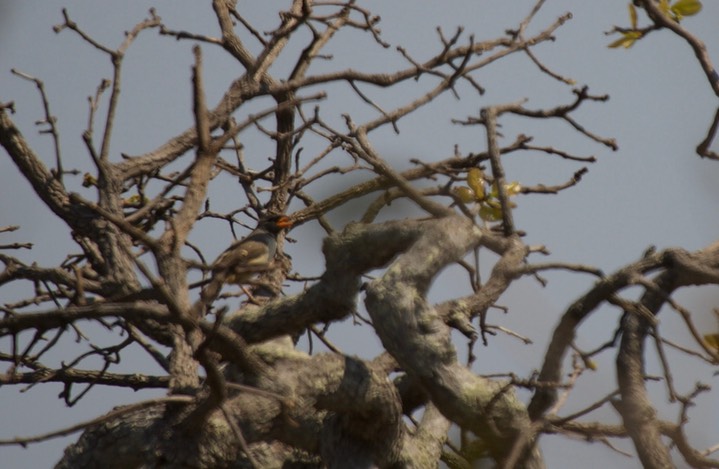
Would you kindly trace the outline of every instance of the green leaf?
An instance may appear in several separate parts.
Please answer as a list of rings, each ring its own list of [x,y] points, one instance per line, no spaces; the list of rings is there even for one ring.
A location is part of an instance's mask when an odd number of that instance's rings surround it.
[[[702,3],[698,0],[679,0],[671,6],[671,10],[676,17],[677,21],[686,16],[692,16],[698,13],[702,8]]]
[[[632,2],[631,1],[628,5],[629,10],[630,22],[631,25],[633,29],[637,29],[637,13],[636,8]]]
[[[464,203],[468,203],[472,202],[476,200],[476,195],[474,191],[468,187],[462,186],[460,187],[455,187],[453,190],[454,194]]]
[[[703,336],[704,341],[712,348],[718,351],[719,351],[719,334],[707,334]]]
[[[659,8],[663,14],[668,16],[670,10],[669,1],[667,0],[660,0],[659,4]]]
[[[516,181],[514,181],[510,183],[505,185],[506,193],[507,191],[508,196],[513,196],[519,194],[521,191],[522,187],[520,183]]]
[[[482,172],[479,168],[470,168],[468,172],[467,180],[468,186],[473,190],[476,195],[476,199],[480,201],[485,198],[485,183],[484,176]]]
[[[482,220],[487,221],[497,221],[502,220],[502,210],[500,202],[496,199],[489,199],[484,203],[482,204],[479,211],[479,215]]]
[[[620,47],[629,48],[639,39],[642,37],[642,33],[638,31],[628,31],[622,33],[622,37],[608,45],[609,48],[616,48]]]
[[[504,184],[504,188],[507,195],[511,197],[521,192],[522,187],[520,183],[516,181],[510,183]],[[496,183],[493,183],[491,189],[489,196],[490,199],[499,199],[499,194]]]
[[[501,208],[496,208],[485,205],[481,206],[479,211],[479,215],[482,220],[490,222],[502,220],[502,215]]]

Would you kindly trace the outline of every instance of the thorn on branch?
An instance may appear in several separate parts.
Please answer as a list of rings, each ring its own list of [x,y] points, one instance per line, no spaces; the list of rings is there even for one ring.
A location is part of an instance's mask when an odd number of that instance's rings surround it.
[[[714,119],[710,127],[704,140],[697,146],[696,151],[699,156],[703,158],[707,158],[715,160],[719,160],[719,153],[709,150],[709,148],[712,144],[715,138],[719,124],[719,107],[715,114]]]

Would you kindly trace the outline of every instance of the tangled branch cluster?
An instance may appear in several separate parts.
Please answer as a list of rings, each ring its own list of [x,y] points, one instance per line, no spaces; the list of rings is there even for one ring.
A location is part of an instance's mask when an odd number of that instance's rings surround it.
[[[71,31],[112,60],[113,77],[97,87],[83,139],[95,169],[86,173],[82,184],[95,189],[95,198],[80,195],[67,176],[84,172],[64,169],[57,130],[41,80],[16,72],[37,84],[43,97],[48,131],[56,144],[55,167],[49,170],[11,119],[12,103],[0,107],[0,143],[45,205],[64,222],[80,250],[55,267],[44,267],[1,253],[0,285],[32,284],[33,295],[2,306],[0,360],[7,364],[0,385],[63,383],[62,399],[71,406],[97,386],[167,389],[169,396],[117,409],[82,425],[31,438],[3,442],[25,444],[84,429],[81,439],[67,450],[58,467],[130,467],[152,465],[207,467],[280,467],[292,463],[315,467],[435,467],[440,459],[452,467],[468,467],[477,458],[492,458],[499,467],[543,467],[539,435],[560,433],[608,443],[611,438],[631,437],[646,467],[667,467],[671,460],[663,438],[667,436],[691,465],[717,467],[719,463],[691,447],[685,436],[686,410],[705,386],[683,396],[676,392],[666,360],[664,378],[672,399],[682,403],[682,416],[675,424],[658,419],[648,398],[643,368],[645,343],[653,340],[661,354],[665,344],[654,318],[665,304],[680,313],[700,348],[697,358],[719,364],[718,352],[705,342],[688,314],[671,296],[681,286],[719,284],[719,244],[692,253],[677,249],[650,253],[609,276],[586,265],[531,262],[530,257],[547,251],[524,243],[516,223],[503,158],[524,151],[556,156],[570,163],[593,163],[596,158],[534,143],[524,134],[507,144],[498,130],[505,116],[562,120],[593,143],[615,151],[616,142],[587,130],[572,114],[583,105],[608,99],[578,87],[571,102],[546,109],[529,109],[524,101],[481,106],[481,112],[454,123],[484,130],[483,150],[432,161],[413,160],[410,169],[396,170],[372,143],[377,129],[399,130],[399,121],[444,94],[475,100],[485,92],[477,72],[510,55],[525,55],[550,79],[573,84],[541,62],[531,49],[549,40],[572,15],[564,14],[532,36],[526,32],[543,1],[513,30],[496,39],[480,41],[458,29],[450,38],[438,30],[438,51],[420,59],[397,47],[398,70],[371,74],[340,65],[337,70],[313,75],[311,67],[337,32],[348,28],[368,34],[379,49],[389,48],[378,27],[379,18],[355,3],[293,1],[274,30],[260,34],[228,0],[212,1],[221,37],[171,29],[153,10],[114,49],[97,42],[65,13],[55,32]],[[189,281],[212,268],[201,248],[188,240],[198,224],[224,219],[232,229],[271,213],[289,214],[296,225],[318,222],[328,233],[323,244],[324,272],[314,280],[297,273],[282,248],[271,268],[262,273],[237,311],[228,312],[222,296],[215,300],[207,317],[192,306],[200,284]],[[558,268],[596,276],[596,284],[564,312],[537,375],[498,379],[480,376],[459,359],[450,332],[457,330],[472,344],[509,329],[486,323],[487,313],[515,281]],[[192,82],[195,124],[147,153],[117,158],[110,151],[122,81],[123,62],[137,36],[153,29],[165,36],[195,43]],[[618,388],[605,398],[568,417],[558,414],[568,394],[597,353],[616,348]],[[357,316],[372,326],[384,349],[370,361],[342,354],[319,326]],[[579,351],[573,340],[582,321],[603,304],[612,304],[625,312],[614,340],[594,352]],[[209,108],[205,99],[203,48],[220,47],[244,69],[215,106]],[[460,198],[456,189],[466,186],[469,170],[483,168],[487,186],[495,191],[500,221],[492,225],[481,222],[478,203]],[[361,122],[348,111],[339,125],[322,111],[328,85],[343,86],[375,112],[373,118]],[[440,271],[457,263],[467,271],[472,289],[466,295],[433,305],[426,294]],[[247,203],[226,213],[212,211],[208,196],[218,174],[232,175],[243,189]],[[139,346],[165,373],[154,375],[110,371],[129,347]],[[365,196],[375,197],[357,221],[337,231],[325,215]],[[388,110],[373,98],[373,89],[410,85],[422,90],[412,100]],[[396,199],[409,199],[429,217],[377,222],[379,215]],[[268,164],[245,158],[243,143],[251,132],[265,136],[275,148]],[[320,183],[352,173],[371,176],[318,201],[312,195]],[[273,75],[271,66],[287,58],[286,44],[301,32],[310,35],[286,76]],[[582,166],[561,185],[521,186],[520,194],[552,194],[576,186],[588,169]],[[609,425],[578,420],[600,407],[612,404],[623,425]],[[72,335],[88,349],[52,366],[61,341]],[[484,251],[497,255],[489,276],[484,281],[466,256]],[[324,342],[329,352],[310,353],[297,349],[291,339],[306,332]],[[113,346],[100,346],[83,330],[89,320],[120,340]],[[639,286],[645,294],[634,302],[620,296],[622,289]],[[277,294],[293,279],[310,285],[290,295]],[[452,422],[463,430],[462,446],[447,441]],[[246,108],[269,98],[274,103],[261,112],[247,113]],[[535,392],[528,406],[516,397],[518,387]],[[572,349],[574,365],[568,379],[563,366]],[[101,101],[109,107],[104,121],[96,114]],[[361,298],[369,318],[361,318],[356,309]],[[89,370],[82,364],[99,359],[100,366]],[[3,251],[30,247],[10,244]]]

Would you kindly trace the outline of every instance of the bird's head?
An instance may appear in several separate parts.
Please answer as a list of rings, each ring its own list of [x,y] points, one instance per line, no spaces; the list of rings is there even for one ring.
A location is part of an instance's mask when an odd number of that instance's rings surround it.
[[[288,229],[293,226],[293,222],[288,216],[284,215],[272,215],[262,220],[259,225],[268,231],[275,234],[279,233],[283,229]]]

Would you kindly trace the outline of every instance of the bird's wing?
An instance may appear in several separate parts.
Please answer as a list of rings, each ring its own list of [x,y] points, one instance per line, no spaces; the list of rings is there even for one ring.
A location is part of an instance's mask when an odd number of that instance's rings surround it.
[[[268,244],[271,240],[265,239],[269,235],[263,233],[256,236],[251,236],[238,242],[225,251],[218,259],[213,268],[213,272],[242,269],[244,267],[248,267],[264,265],[270,262],[269,255],[270,250]]]
[[[232,244],[214,263],[212,269],[212,278],[208,285],[200,292],[202,302],[209,305],[219,294],[224,283],[242,284],[249,280],[254,274],[262,270],[272,262],[276,247],[276,241],[273,235],[264,230],[257,230],[246,238]]]

